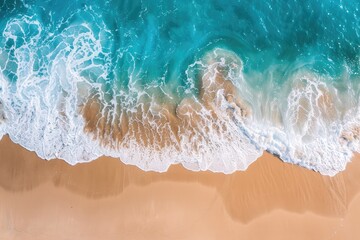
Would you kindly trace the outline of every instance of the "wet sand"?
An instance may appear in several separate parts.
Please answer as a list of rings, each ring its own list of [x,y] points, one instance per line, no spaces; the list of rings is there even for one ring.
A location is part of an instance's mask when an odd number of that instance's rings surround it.
[[[278,239],[360,239],[360,229],[357,225],[360,221],[360,157],[356,155],[345,171],[333,177],[328,177],[300,167],[284,163],[267,152],[246,171],[227,175],[209,172],[191,172],[180,166],[172,166],[167,173],[144,172],[136,167],[125,165],[116,159],[104,157],[92,162],[71,166],[61,160],[46,161],[39,159],[36,155],[11,142],[8,137],[4,137],[0,143],[0,239],[26,239],[33,240],[52,239],[56,240],[83,239]]]

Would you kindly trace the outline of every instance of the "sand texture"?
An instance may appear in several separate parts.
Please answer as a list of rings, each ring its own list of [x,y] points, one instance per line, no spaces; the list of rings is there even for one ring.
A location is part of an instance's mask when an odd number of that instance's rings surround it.
[[[283,162],[271,155],[266,153],[246,171],[227,175],[209,172],[191,172],[180,166],[172,166],[167,173],[145,172],[133,166],[125,165],[118,160],[104,157],[92,162],[71,166],[61,160],[46,161],[39,159],[36,155],[11,142],[7,136],[0,141],[0,239],[39,240],[106,239],[263,239],[306,239],[327,240],[360,239],[360,179],[360,157],[356,156],[344,172],[339,173],[334,177],[323,176],[315,172]]]

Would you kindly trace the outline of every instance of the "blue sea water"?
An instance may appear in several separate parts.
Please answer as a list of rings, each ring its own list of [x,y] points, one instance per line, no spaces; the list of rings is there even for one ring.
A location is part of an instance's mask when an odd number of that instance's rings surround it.
[[[176,0],[143,1],[113,0],[104,1],[56,0],[1,0],[0,8],[0,137],[8,133],[12,140],[48,159],[59,157],[72,164],[92,160],[101,155],[120,157],[122,161],[150,170],[165,171],[171,164],[180,163],[189,169],[219,171],[227,173],[245,169],[266,150],[279,156],[282,160],[303,166],[332,176],[345,168],[353,153],[360,151],[360,114],[359,110],[360,76],[360,2],[353,0],[291,0],[287,1],[275,0],[184,1]],[[81,108],[92,98],[98,99],[104,108],[97,114],[108,120],[107,144],[102,144],[96,134],[84,131],[88,119],[84,118]],[[110,137],[118,125],[130,125],[134,123],[144,126],[126,134],[122,141]],[[170,118],[165,118],[165,123],[155,121],[154,116],[164,117],[165,105],[171,105],[172,114],[181,124],[177,128],[169,127]],[[145,145],[134,138],[141,133],[133,131],[146,131],[159,136]],[[189,120],[179,116],[185,105],[190,109],[184,115],[196,120],[196,124],[186,124]],[[231,84],[232,91],[216,78],[220,76]],[[132,114],[141,109],[141,119]],[[126,122],[121,116],[123,112],[128,113]],[[229,97],[239,99],[235,105]],[[166,136],[169,140],[158,140]]]

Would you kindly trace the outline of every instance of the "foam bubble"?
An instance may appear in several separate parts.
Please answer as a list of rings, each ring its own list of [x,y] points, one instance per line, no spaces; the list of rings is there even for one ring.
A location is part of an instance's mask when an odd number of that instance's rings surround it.
[[[272,126],[263,126],[259,125],[251,126],[251,130],[255,132],[255,139],[262,137],[269,140],[264,141],[262,146],[269,151],[279,156],[282,160],[302,166],[322,173],[328,175],[333,175],[342,170],[345,169],[346,163],[350,161],[352,153],[349,149],[341,144],[340,137],[340,131],[343,125],[340,112],[338,109],[338,98],[337,91],[320,76],[311,71],[302,69],[301,71],[294,72],[287,82],[290,86],[287,96],[287,101],[280,102],[283,106],[278,109],[284,109],[282,120],[282,124],[276,127]]]
[[[360,151],[359,133],[360,115],[358,109],[353,106],[344,106],[341,100],[343,97],[325,76],[303,67],[290,74],[283,87],[272,97],[273,92],[257,91],[248,83],[252,80],[243,74],[244,63],[235,52],[220,48],[212,49],[189,64],[187,69],[184,96],[175,96],[162,80],[150,79],[144,84],[135,56],[125,52],[115,57],[109,50],[112,43],[104,41],[105,36],[111,37],[104,24],[99,27],[86,24],[71,24],[53,36],[48,36],[40,20],[29,16],[17,16],[6,23],[0,50],[0,138],[7,133],[13,141],[35,152],[44,159],[61,158],[72,164],[90,161],[102,155],[118,157],[126,163],[133,164],[145,170],[166,171],[171,164],[181,164],[192,170],[207,170],[228,173],[238,170],[244,170],[266,150],[279,156],[282,160],[309,168],[324,174],[333,175],[342,170],[350,159],[353,151]],[[119,83],[112,65],[122,60],[130,62],[131,66],[124,71],[128,74],[126,88]]]

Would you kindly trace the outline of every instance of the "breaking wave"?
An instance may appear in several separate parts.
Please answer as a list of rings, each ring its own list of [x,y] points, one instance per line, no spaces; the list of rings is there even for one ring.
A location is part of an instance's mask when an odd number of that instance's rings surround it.
[[[60,158],[71,164],[90,161],[104,155],[120,158],[123,162],[135,165],[145,170],[166,171],[171,164],[180,164],[191,170],[208,170],[227,173],[245,169],[266,151],[278,156],[284,161],[302,166],[331,176],[345,169],[354,152],[360,152],[359,65],[359,40],[343,29],[332,28],[328,36],[325,30],[334,26],[317,26],[315,33],[323,34],[310,41],[302,24],[288,32],[283,18],[273,26],[273,9],[242,9],[240,3],[231,3],[229,8],[219,7],[215,0],[205,7],[196,5],[186,6],[176,1],[159,2],[162,10],[153,9],[151,3],[119,1],[88,5],[78,2],[73,7],[64,7],[59,0],[52,4],[35,3],[14,5],[5,2],[2,9],[5,17],[0,22],[2,37],[0,41],[0,138],[7,133],[13,141],[47,159]],[[304,30],[304,39],[296,39],[290,47],[287,38],[292,32]],[[342,33],[338,48],[334,50],[332,45],[326,45],[335,33]],[[356,17],[358,4],[354,6],[344,6],[343,17],[352,10]],[[260,25],[250,30],[254,16],[259,16]],[[283,37],[268,33],[276,30],[281,31]],[[205,9],[195,16],[191,10]],[[355,30],[360,28],[358,21],[353,21]],[[272,6],[287,7],[279,1]],[[328,10],[314,8],[319,14]],[[228,18],[219,17],[220,13],[229,14]],[[187,14],[187,22],[178,17]],[[295,14],[292,18],[296,22],[300,17]],[[252,32],[257,38],[245,34]]]

